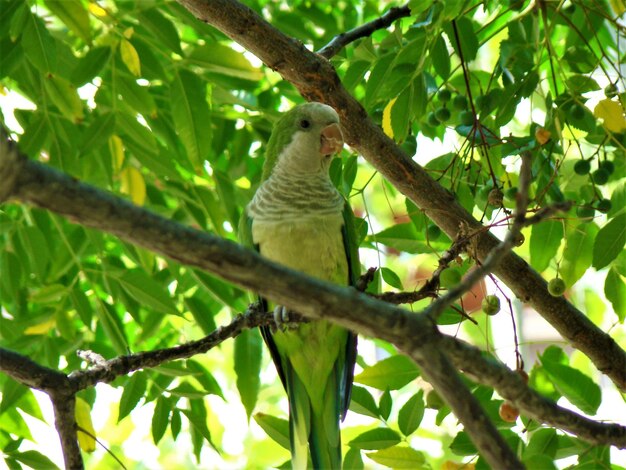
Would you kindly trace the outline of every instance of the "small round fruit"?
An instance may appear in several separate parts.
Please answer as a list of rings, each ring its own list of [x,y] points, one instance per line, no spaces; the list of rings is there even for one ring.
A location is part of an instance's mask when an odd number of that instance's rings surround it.
[[[447,268],[440,273],[439,280],[441,286],[446,288],[451,287],[457,284],[461,281],[461,274],[455,269],[451,268]]]
[[[487,106],[487,105],[489,101],[488,97],[484,95],[483,95],[476,97],[475,104],[476,108],[479,110]]]
[[[617,85],[613,83],[611,83],[604,88],[604,93],[607,98],[612,98],[618,95],[619,91]]]
[[[444,107],[440,107],[435,111],[435,115],[438,121],[441,122],[445,122],[449,120],[451,116],[450,110]]]
[[[427,117],[427,122],[430,126],[435,127],[437,127],[440,123],[440,122],[437,118],[435,113],[434,112],[430,112]]]
[[[486,314],[492,316],[497,314],[500,310],[500,301],[498,297],[494,295],[487,295],[482,302],[482,311]]]
[[[606,184],[609,178],[609,173],[605,170],[601,168],[598,169],[592,173],[592,177],[595,184],[599,185],[603,185]]]
[[[612,202],[608,199],[601,199],[597,204],[595,209],[602,213],[607,213],[611,210],[612,206]]]
[[[525,237],[524,234],[520,233],[518,233],[515,238],[514,241],[514,245],[517,247],[519,247],[523,245],[525,241]]]
[[[589,222],[593,219],[595,212],[594,208],[589,206],[579,206],[576,211],[578,217],[584,220],[582,221],[584,222]]]
[[[565,282],[560,278],[554,278],[549,281],[548,286],[548,290],[550,294],[555,297],[559,297],[563,295],[566,289]]]
[[[599,168],[603,170],[609,175],[613,174],[614,170],[615,170],[615,166],[613,162],[609,160],[605,160],[601,162],[600,161]]]
[[[494,188],[489,192],[488,197],[488,204],[492,206],[498,207],[502,206],[504,194],[500,188]]]
[[[576,119],[580,119],[584,118],[584,110],[583,106],[582,106],[577,103],[573,103],[568,109],[568,116],[571,118]]]
[[[466,126],[470,126],[474,125],[475,121],[475,117],[472,111],[466,110],[467,111],[463,111],[459,114],[459,118],[461,125]]]
[[[468,105],[468,101],[465,95],[456,94],[452,100],[452,105],[454,109],[461,111],[467,109]]]
[[[427,239],[431,241],[438,239],[441,234],[441,230],[438,226],[434,224],[430,224],[427,228]]]
[[[586,175],[590,172],[591,166],[590,162],[587,160],[581,159],[576,162],[574,166],[574,170],[576,174],[581,175]]]
[[[445,404],[439,393],[432,389],[427,392],[425,399],[426,403],[426,407],[433,409],[438,410]]]
[[[500,406],[499,410],[499,414],[502,420],[507,422],[512,423],[516,422],[519,415],[519,410],[509,402],[503,402]]]
[[[437,96],[440,102],[448,102],[451,98],[451,91],[445,88],[442,88],[442,89],[438,91]]]

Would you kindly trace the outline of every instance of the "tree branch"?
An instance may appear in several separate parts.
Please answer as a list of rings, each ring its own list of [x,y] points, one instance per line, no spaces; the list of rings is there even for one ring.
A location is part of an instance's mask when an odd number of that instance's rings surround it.
[[[468,433],[488,462],[494,467],[521,468],[521,464],[471,393],[461,381],[441,351],[433,347],[432,337],[437,331],[436,327],[427,317],[410,314],[406,311],[369,297],[352,288],[343,287],[312,278],[264,259],[257,253],[232,242],[182,225],[136,206],[125,200],[78,181],[53,168],[22,157],[16,162],[14,170],[18,173],[13,189],[12,197],[58,213],[75,222],[113,234],[120,238],[191,266],[201,268],[237,285],[252,290],[311,318],[328,318],[358,333],[381,338],[395,344],[400,350],[414,359],[451,407],[456,416],[464,423]],[[0,168],[3,164],[3,152],[0,146]]]
[[[137,207],[126,201],[84,184],[42,164],[19,158],[17,165],[19,175],[13,188],[15,197],[62,214],[77,222],[114,233],[123,239],[216,274],[235,284],[254,290],[313,318],[328,318],[359,333],[384,339],[394,344],[418,363],[426,376],[437,388],[490,462],[516,467],[518,462],[509,455],[499,435],[455,374],[443,352],[453,347],[439,345],[442,337],[427,316],[413,314],[371,298],[352,289],[320,281],[267,261],[254,252],[233,243],[181,225]],[[86,371],[76,371],[68,377],[37,365],[28,359],[0,349],[2,369],[22,382],[44,390],[71,387],[72,393],[101,381],[111,381],[114,376],[169,360],[203,352],[223,339],[234,336],[243,328],[255,326],[268,319],[262,315],[244,315],[202,340],[162,351],[147,352],[108,361],[106,367],[98,366]],[[496,376],[478,379],[502,388],[511,382],[502,382],[502,370],[490,368],[474,356],[475,366],[461,363],[465,370],[496,370]],[[532,410],[532,405],[515,395],[505,390],[500,393],[524,410]],[[544,420],[535,410],[532,415]],[[453,355],[455,363],[463,360]],[[560,422],[569,423],[567,419],[560,417]],[[602,435],[613,437],[610,432]],[[0,151],[0,167],[3,161]]]
[[[227,339],[236,337],[243,330],[273,323],[273,315],[265,312],[260,312],[255,308],[250,308],[246,313],[239,315],[229,324],[221,327],[205,337],[199,340],[186,343],[173,347],[138,353],[119,357],[99,363],[95,366],[87,369],[71,372],[68,377],[69,382],[75,391],[84,389],[101,382],[110,383],[118,377],[140,369],[155,367],[172,360],[189,358],[197,354],[203,354],[215,347]]]
[[[177,0],[200,20],[211,24],[258,57],[269,67],[278,72],[296,87],[305,98],[323,102],[335,108],[340,116],[346,142],[361,153],[387,180],[412,201],[452,239],[457,239],[459,227],[463,226],[477,233],[476,254],[482,262],[500,241],[490,233],[459,204],[450,193],[436,182],[383,132],[367,115],[366,111],[343,87],[332,65],[324,58],[306,49],[303,44],[281,33],[249,8],[234,0]],[[626,352],[617,343],[563,297],[554,297],[549,294],[546,281],[522,259],[513,253],[508,253],[492,270],[523,302],[527,302],[539,313],[574,347],[586,354],[600,371],[608,375],[622,391],[626,391]]]
[[[327,59],[329,59],[338,53],[342,49],[349,44],[361,38],[371,36],[377,30],[387,28],[396,20],[405,17],[410,16],[410,9],[408,4],[400,7],[392,7],[385,13],[378,18],[353,29],[335,36],[329,43],[320,49],[317,53]]]

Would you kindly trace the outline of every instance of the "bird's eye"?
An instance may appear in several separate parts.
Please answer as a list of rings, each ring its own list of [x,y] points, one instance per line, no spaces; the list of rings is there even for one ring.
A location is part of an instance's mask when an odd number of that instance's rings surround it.
[[[311,125],[310,121],[306,119],[302,119],[299,123],[299,124],[302,129],[306,129],[310,127]]]

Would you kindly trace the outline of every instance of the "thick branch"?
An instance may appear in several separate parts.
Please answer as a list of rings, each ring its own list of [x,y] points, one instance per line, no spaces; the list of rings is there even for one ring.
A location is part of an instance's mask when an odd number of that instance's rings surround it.
[[[80,470],[84,468],[81,452],[78,444],[77,431],[77,426],[75,416],[75,405],[76,399],[74,393],[64,393],[57,391],[49,393],[53,406],[55,417],[55,426],[60,439],[66,469],[71,470]]]
[[[453,364],[477,382],[494,388],[500,396],[511,402],[526,416],[571,433],[591,443],[598,445],[614,445],[619,448],[626,448],[626,427],[610,423],[600,423],[558,406],[555,402],[546,398],[527,386],[518,374],[495,360],[485,358],[481,350],[458,339],[441,334],[437,347],[447,352]]]
[[[483,226],[461,207],[450,193],[437,183],[369,119],[365,110],[343,87],[334,69],[326,59],[306,49],[303,44],[280,33],[251,9],[234,0],[177,0],[200,20],[211,24],[261,59],[266,65],[280,73],[284,79],[292,83],[306,99],[327,103],[338,110],[347,143],[358,151],[390,182],[424,211],[426,215],[453,239],[457,238],[459,227],[463,226],[472,231],[484,230]],[[554,297],[549,294],[546,281],[516,254],[510,253],[492,270],[522,301],[530,304],[574,347],[585,353],[603,373],[607,374],[622,391],[626,391],[626,354],[609,335],[605,333],[563,297]],[[476,254],[482,261],[500,241],[486,230],[477,237]]]
[[[352,289],[317,280],[264,259],[259,254],[227,240],[184,226],[131,204],[127,201],[80,182],[53,168],[21,157],[15,166],[18,176],[15,182],[12,197],[58,213],[83,225],[111,233],[126,241],[139,245],[188,265],[200,268],[215,274],[232,283],[259,293],[277,302],[312,318],[328,318],[357,332],[387,340],[409,355],[421,366],[464,425],[485,459],[494,467],[520,468],[520,463],[467,388],[462,384],[442,353],[432,349],[428,340],[437,331],[435,325],[423,315],[416,315],[369,297]],[[448,372],[442,375],[435,365]],[[2,152],[0,147],[0,166],[2,166]]]

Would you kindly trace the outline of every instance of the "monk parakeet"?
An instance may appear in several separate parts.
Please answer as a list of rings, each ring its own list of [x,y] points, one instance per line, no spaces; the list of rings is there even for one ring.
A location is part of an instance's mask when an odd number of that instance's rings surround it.
[[[285,114],[276,122],[267,146],[262,181],[243,217],[241,230],[249,234],[249,240],[265,257],[314,277],[344,285],[354,285],[359,271],[358,253],[354,238],[353,214],[348,204],[331,182],[329,175],[331,160],[344,146],[337,113],[329,106],[319,103],[308,103],[296,107]],[[290,312],[282,306],[272,306],[262,299],[263,305],[273,309],[278,328],[262,327],[262,335],[268,347],[288,396],[292,468],[340,469],[341,465],[341,447],[339,423],[345,416],[349,404],[356,353],[356,335],[323,319],[284,326]]]

